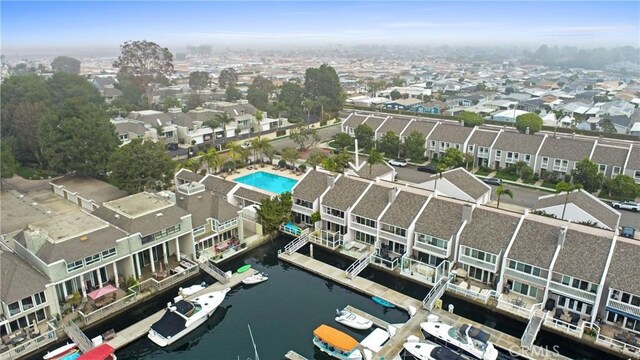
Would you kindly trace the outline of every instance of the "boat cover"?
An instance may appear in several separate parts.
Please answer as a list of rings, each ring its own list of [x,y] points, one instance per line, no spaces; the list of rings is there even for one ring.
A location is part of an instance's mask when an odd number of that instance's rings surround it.
[[[440,346],[438,346],[433,349],[430,354],[431,358],[435,359],[436,360],[452,360],[461,359],[460,355],[447,348]]]
[[[321,340],[335,347],[344,351],[349,352],[353,350],[358,344],[356,340],[350,336],[338,330],[327,325],[323,324],[314,330],[314,335]]]
[[[115,351],[113,347],[105,343],[93,348],[84,354],[77,358],[77,360],[104,360],[109,358]]]
[[[470,337],[483,343],[487,343],[489,340],[490,336],[489,334],[484,332],[479,329],[467,324],[463,324],[460,329],[462,333],[468,334]]]
[[[151,329],[157,333],[165,338],[168,338],[176,335],[181,331],[185,329],[186,325],[186,320],[178,314],[167,309],[163,317],[151,326]]]

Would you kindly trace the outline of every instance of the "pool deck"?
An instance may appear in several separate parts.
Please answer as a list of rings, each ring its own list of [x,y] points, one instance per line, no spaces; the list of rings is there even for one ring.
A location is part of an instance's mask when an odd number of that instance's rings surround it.
[[[147,334],[152,324],[159,320],[164,314],[166,309],[164,308],[159,311],[140,321],[116,333],[116,337],[106,342],[117,350],[124,347]],[[242,280],[258,272],[256,269],[250,269],[242,273],[234,273],[227,284],[222,284],[217,282],[198,292],[186,298],[189,300],[193,299],[207,292],[218,291],[222,290],[228,287],[232,288],[242,283]]]
[[[400,352],[407,337],[413,335],[422,338],[419,323],[427,321],[428,314],[434,314],[447,323],[458,327],[463,324],[470,324],[491,335],[491,340],[495,346],[527,359],[545,359],[551,356],[555,359],[570,359],[535,345],[530,352],[520,348],[520,339],[501,332],[487,326],[443,310],[435,309],[430,313],[422,307],[422,302],[364,278],[357,277],[352,280],[348,278],[345,271],[299,253],[289,255],[285,252],[280,252],[278,258],[313,273],[370,296],[377,296],[385,299],[398,307],[406,310],[410,305],[417,309],[417,313],[399,328],[395,336],[390,339],[376,355],[376,358],[394,359]]]
[[[231,175],[225,179],[235,181],[234,179],[242,177],[260,171],[299,181],[305,173],[298,175],[296,173],[289,170],[274,170],[272,165],[266,165],[263,167],[258,166],[251,169],[246,168],[246,167],[238,169]]]

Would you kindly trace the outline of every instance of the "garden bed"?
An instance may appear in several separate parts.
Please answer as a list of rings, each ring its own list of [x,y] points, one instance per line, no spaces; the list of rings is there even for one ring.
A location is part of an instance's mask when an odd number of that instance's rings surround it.
[[[475,175],[485,176],[489,175],[492,171],[491,169],[478,169],[475,173]]]
[[[514,181],[514,182],[519,179],[519,175],[515,174],[498,171],[495,176],[497,178],[499,178],[505,180]]]

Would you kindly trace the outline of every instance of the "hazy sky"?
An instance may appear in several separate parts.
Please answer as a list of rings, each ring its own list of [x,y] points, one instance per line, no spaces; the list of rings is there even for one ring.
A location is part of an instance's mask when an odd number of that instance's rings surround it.
[[[40,49],[97,48],[116,48],[125,41],[146,39],[174,49],[196,44],[249,44],[274,45],[287,44],[368,43],[436,45],[446,44],[491,45],[515,45],[566,44],[590,47],[626,45],[640,46],[640,1],[616,2],[553,2],[545,1],[527,2],[515,1],[489,2],[480,1],[466,2],[295,2],[173,2],[11,2],[2,0],[1,5],[1,36],[3,53]]]

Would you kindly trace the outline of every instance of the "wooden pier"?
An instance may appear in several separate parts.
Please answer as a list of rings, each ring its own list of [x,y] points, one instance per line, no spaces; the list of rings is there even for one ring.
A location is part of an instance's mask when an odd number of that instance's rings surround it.
[[[166,310],[164,307],[163,309],[140,321],[118,332],[115,337],[107,342],[110,345],[117,350],[146,335],[149,330],[151,325],[157,321],[162,317]],[[229,287],[229,289],[241,284],[242,280],[257,273],[256,269],[251,269],[243,273],[234,273],[226,284],[224,284],[217,282],[198,292],[186,298],[189,299],[193,299],[204,293],[215,291],[219,291]]]
[[[381,319],[367,313],[361,310],[348,305],[345,309],[346,310],[350,312],[363,317],[368,320],[372,321],[374,325],[381,328],[385,330],[387,330],[390,323],[387,322]]]
[[[520,339],[501,332],[484,325],[443,310],[435,309],[430,313],[422,307],[421,301],[410,297],[358,276],[352,280],[348,278],[343,270],[337,268],[299,253],[288,254],[283,252],[277,256],[282,260],[308,271],[368,295],[382,297],[398,307],[406,309],[410,306],[417,308],[417,313],[405,323],[373,358],[393,359],[399,354],[407,337],[413,335],[423,338],[420,329],[420,323],[426,321],[429,314],[436,314],[442,321],[457,327],[463,324],[470,324],[491,335],[491,340],[496,347],[522,358],[531,359],[543,359],[551,357],[555,359],[570,359],[554,352],[552,348],[548,350],[536,345],[529,351],[520,348]],[[388,323],[378,318],[375,322],[373,316],[367,314],[367,318],[373,321],[378,326]],[[364,316],[363,312],[349,306],[348,310]]]
[[[292,350],[289,350],[285,355],[285,359],[292,360],[307,360],[306,358],[296,352]]]

